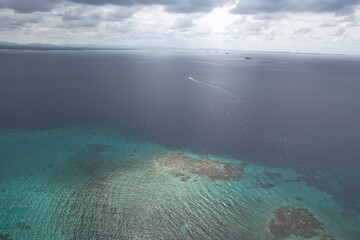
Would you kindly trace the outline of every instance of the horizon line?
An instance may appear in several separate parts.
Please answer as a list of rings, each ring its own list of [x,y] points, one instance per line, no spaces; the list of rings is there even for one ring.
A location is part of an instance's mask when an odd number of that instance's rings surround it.
[[[0,50],[64,50],[114,50],[166,50],[189,51],[218,51],[249,52],[257,52],[270,53],[297,54],[320,55],[329,55],[352,56],[360,56],[359,54],[337,53],[313,52],[285,51],[283,50],[247,50],[237,49],[213,48],[198,48],[176,47],[147,46],[113,45],[113,44],[106,45],[96,44],[62,44],[40,43],[20,43],[4,41],[0,41]]]

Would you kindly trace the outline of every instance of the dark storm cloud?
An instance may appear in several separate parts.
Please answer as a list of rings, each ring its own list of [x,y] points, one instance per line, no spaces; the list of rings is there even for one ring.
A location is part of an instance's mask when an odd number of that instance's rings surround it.
[[[27,13],[37,11],[50,11],[55,4],[61,1],[57,0],[0,0],[0,9],[3,8],[9,8],[22,13]]]
[[[16,29],[24,29],[24,27],[34,24],[35,24],[41,21],[41,17],[34,15],[22,14],[18,14],[14,15],[10,12],[6,12],[1,14],[0,15],[0,31],[12,31]]]
[[[244,14],[272,13],[281,12],[334,12],[339,13],[352,11],[354,6],[360,3],[360,0],[240,0],[238,4],[232,11],[233,13]]]
[[[58,14],[64,22],[65,21],[76,21],[95,20],[99,22],[102,21],[120,21],[129,18],[136,12],[140,9],[136,7],[129,7],[115,8],[111,11],[105,12],[101,11],[97,11],[97,10],[90,7],[89,9],[89,7],[79,6],[81,7],[69,8],[62,12]]]
[[[163,5],[168,12],[186,13],[203,12],[207,12],[211,11],[214,7],[222,5],[226,1],[222,0],[124,0],[120,1],[116,0],[71,0],[69,1],[80,3],[94,5],[101,5],[110,4],[123,6],[142,5]]]
[[[165,7],[166,11],[170,12],[181,13],[207,12],[211,11],[215,7],[220,5],[229,0],[163,0],[66,0],[70,2],[85,4],[89,5],[100,6],[110,4],[120,6],[148,5],[161,5]],[[59,3],[64,2],[63,0],[0,0],[0,8],[8,8],[13,9],[16,11],[26,13],[26,12],[43,11],[49,11],[54,6]]]

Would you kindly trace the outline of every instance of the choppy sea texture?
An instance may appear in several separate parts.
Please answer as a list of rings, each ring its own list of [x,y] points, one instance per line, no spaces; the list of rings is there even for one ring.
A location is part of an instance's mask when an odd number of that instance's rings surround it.
[[[322,225],[314,239],[331,239],[354,240],[360,236],[360,212],[346,208],[339,199],[324,189],[324,178],[317,176],[313,179],[285,168],[274,168],[252,163],[246,159],[234,159],[167,149],[158,145],[134,141],[120,136],[109,130],[90,128],[61,128],[50,130],[3,132],[0,137],[0,239],[32,240],[37,239],[210,239],[264,240],[276,239],[270,231],[269,224],[276,210],[282,207],[291,206],[298,209],[307,209]],[[239,164],[243,167],[242,176],[234,179],[214,178],[185,168],[173,169],[156,161],[158,157],[168,155],[180,155],[188,159],[211,160],[216,163]],[[293,233],[283,239],[299,239]],[[336,181],[327,180],[336,189]],[[321,185],[316,179],[322,179]]]

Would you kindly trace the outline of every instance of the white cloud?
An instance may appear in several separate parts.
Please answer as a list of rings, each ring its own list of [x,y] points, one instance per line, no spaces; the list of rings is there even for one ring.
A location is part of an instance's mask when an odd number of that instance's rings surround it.
[[[6,8],[0,9],[0,41],[31,42],[36,42],[60,44],[66,43],[73,44],[125,45],[140,46],[176,47],[200,48],[198,47],[255,50],[297,51],[308,52],[360,53],[360,10],[359,6],[353,8],[353,11],[345,13],[326,11],[321,12],[309,11],[277,11],[273,13],[267,12],[255,14],[231,14],[232,9],[237,5],[232,1],[224,1],[207,12],[170,12],[167,5],[141,5],[118,6],[106,4],[97,6],[77,3],[65,2],[54,5],[49,11],[27,12],[22,13]]]

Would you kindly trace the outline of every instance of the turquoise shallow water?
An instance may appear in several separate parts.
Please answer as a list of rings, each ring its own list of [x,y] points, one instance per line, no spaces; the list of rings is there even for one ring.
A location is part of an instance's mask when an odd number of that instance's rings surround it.
[[[155,144],[137,142],[120,136],[108,130],[91,128],[63,128],[50,130],[3,132],[0,136],[0,233],[11,239],[27,240],[38,239],[203,239],[239,239],[250,240],[275,239],[270,232],[268,226],[275,210],[282,206],[289,205],[308,209],[325,225],[316,240],[330,234],[334,239],[355,240],[360,236],[360,213],[352,209],[346,209],[339,199],[315,185],[311,186],[308,182],[295,180],[303,176],[289,169],[283,168],[273,168],[253,163],[244,159],[235,159],[170,150]],[[168,169],[156,164],[154,159],[158,154],[171,152],[184,154],[196,158],[204,158],[233,163],[247,163],[241,180],[215,180],[201,175],[187,174],[191,179],[183,181]],[[302,239],[292,236],[286,239]],[[336,189],[336,181],[332,182]]]

